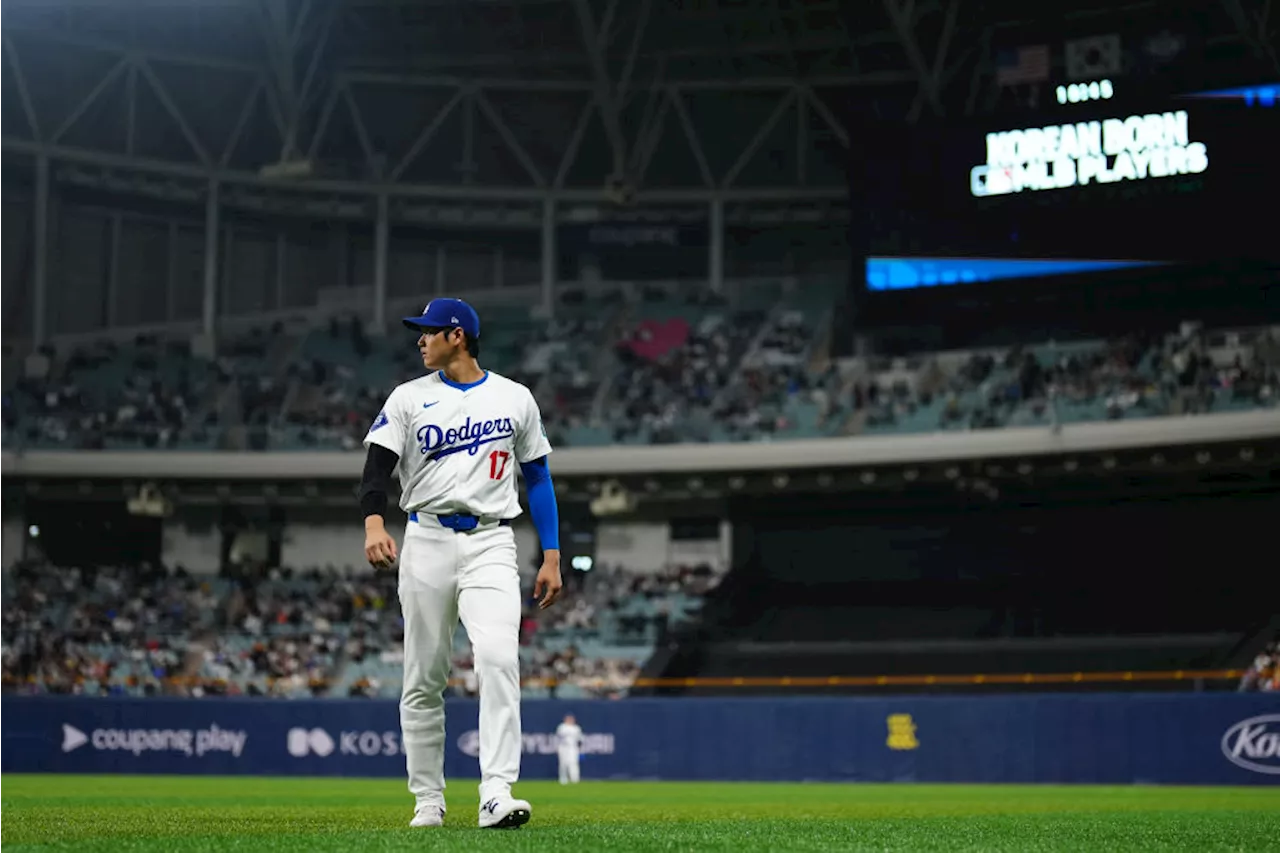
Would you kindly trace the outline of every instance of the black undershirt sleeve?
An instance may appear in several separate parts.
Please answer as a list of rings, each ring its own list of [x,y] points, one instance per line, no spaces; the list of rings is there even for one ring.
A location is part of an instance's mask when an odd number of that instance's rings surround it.
[[[385,516],[387,505],[390,480],[399,458],[395,452],[376,444],[371,444],[368,449],[360,491],[360,502],[362,517],[366,518],[371,515]]]

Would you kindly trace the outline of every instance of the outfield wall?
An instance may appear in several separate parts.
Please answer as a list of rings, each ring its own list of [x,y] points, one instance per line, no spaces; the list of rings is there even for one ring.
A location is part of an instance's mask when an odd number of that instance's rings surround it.
[[[581,768],[586,778],[697,780],[804,780],[894,782],[1280,784],[1280,694],[1120,694],[870,698],[635,699],[622,701],[529,701],[524,704],[525,779],[555,776],[554,730],[564,713],[575,713],[587,737]],[[2,703],[2,772],[238,774],[403,777],[404,771],[396,704],[383,700],[107,699],[3,696]],[[470,701],[449,701],[446,773],[455,778],[477,778],[477,705]]]

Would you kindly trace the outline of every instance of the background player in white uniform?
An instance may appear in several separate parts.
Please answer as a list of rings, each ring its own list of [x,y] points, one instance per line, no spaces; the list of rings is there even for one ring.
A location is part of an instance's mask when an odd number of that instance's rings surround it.
[[[576,723],[575,717],[571,714],[565,716],[562,723],[557,727],[559,770],[559,778],[560,784],[578,783],[580,779],[579,757],[583,736],[582,730]]]
[[[397,558],[396,544],[383,525],[391,472],[397,469],[402,491],[400,505],[409,515],[399,567],[399,591],[405,626],[404,682],[400,710],[410,789],[416,800],[413,826],[441,826],[444,812],[444,692],[449,674],[454,631],[460,617],[471,641],[479,684],[480,827],[516,827],[531,817],[530,803],[512,797],[522,755],[518,645],[521,593],[511,520],[521,513],[515,471],[518,464],[528,484],[530,512],[544,552],[534,588],[541,609],[553,604],[561,589],[557,507],[546,458],[551,451],[534,397],[524,385],[478,367],[480,324],[474,309],[459,299],[435,299],[420,317],[405,318],[405,325],[421,333],[417,343],[429,374],[396,387],[375,419],[364,442],[368,452],[360,498],[366,527],[365,555],[374,566],[390,566]]]

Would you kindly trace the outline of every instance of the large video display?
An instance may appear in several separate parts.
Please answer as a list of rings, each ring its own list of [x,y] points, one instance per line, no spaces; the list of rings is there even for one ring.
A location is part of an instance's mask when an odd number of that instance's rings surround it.
[[[853,169],[853,200],[866,214],[854,217],[854,227],[866,229],[854,239],[872,257],[1111,260],[1166,262],[1280,258],[1276,201],[1280,186],[1280,108],[1242,98],[1186,96],[1141,103],[1118,98],[1063,105],[1013,118],[959,121],[938,125],[872,125],[865,127],[863,161]]]

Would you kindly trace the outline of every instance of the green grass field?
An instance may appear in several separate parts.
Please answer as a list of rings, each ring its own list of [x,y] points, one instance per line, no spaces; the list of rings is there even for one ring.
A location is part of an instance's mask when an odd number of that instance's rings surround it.
[[[449,788],[449,811],[444,829],[408,829],[412,801],[398,780],[10,775],[3,777],[0,840],[10,850],[193,851],[389,851],[430,849],[566,851],[769,850],[983,851],[1280,850],[1280,788],[1210,788],[585,782],[569,789],[547,782],[523,782],[515,792],[534,803],[533,821],[519,831],[477,830],[475,783],[455,782]]]

